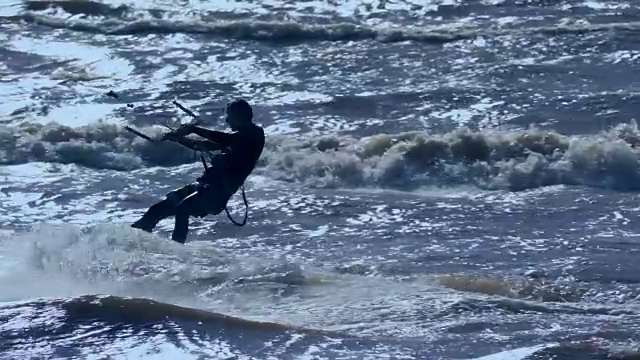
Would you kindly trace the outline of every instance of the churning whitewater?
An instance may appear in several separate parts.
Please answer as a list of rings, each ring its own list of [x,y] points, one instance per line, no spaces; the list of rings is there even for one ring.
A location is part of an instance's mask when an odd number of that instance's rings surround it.
[[[638,261],[640,194],[640,130],[637,125],[640,94],[640,11],[633,1],[398,0],[234,1],[154,0],[120,1],[0,1],[0,359],[525,359],[636,359],[640,353],[640,279]],[[123,129],[127,124],[158,140],[171,127],[191,120],[171,102],[176,99],[200,115],[204,125],[224,132],[224,104],[235,97],[247,98],[266,133],[265,149],[246,186],[250,209],[248,225],[235,227],[224,214],[193,220],[187,244],[170,241],[173,219],[164,220],[153,235],[130,228],[130,224],[169,191],[195,180],[203,171],[197,155],[171,142],[149,142]],[[242,196],[234,194],[229,209],[234,219],[243,216]]]

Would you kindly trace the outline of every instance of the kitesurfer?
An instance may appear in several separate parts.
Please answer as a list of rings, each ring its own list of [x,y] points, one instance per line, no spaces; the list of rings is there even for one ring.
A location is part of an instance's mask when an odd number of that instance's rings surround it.
[[[190,217],[195,216],[201,217],[218,214],[225,209],[229,199],[243,184],[245,180],[252,172],[263,150],[265,142],[264,129],[253,122],[253,109],[245,99],[234,99],[226,105],[226,122],[234,133],[228,133],[206,129],[195,125],[184,125],[177,129],[164,135],[161,140],[177,142],[189,148],[209,151],[222,150],[222,154],[212,158],[211,164],[194,183],[186,185],[167,194],[165,199],[151,206],[144,215],[130,226],[152,233],[158,222],[171,216],[175,216],[175,223],[172,235],[173,240],[180,243],[185,243],[187,237]],[[198,140],[186,138],[192,132],[208,140]]]

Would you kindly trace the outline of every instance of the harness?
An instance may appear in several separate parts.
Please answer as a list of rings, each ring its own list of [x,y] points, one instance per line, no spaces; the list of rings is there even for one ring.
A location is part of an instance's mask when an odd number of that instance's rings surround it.
[[[232,223],[237,226],[241,227],[245,225],[247,221],[248,217],[248,202],[246,196],[244,186],[244,182],[240,187],[242,194],[243,200],[245,207],[245,212],[243,221],[240,224],[233,219],[228,210],[228,206],[226,204],[224,209],[227,216]],[[211,162],[213,162],[214,156],[210,151],[206,150],[200,150],[201,154],[199,155],[206,173],[209,168],[205,159],[204,154],[205,152],[209,157]],[[193,150],[197,152],[199,150]]]

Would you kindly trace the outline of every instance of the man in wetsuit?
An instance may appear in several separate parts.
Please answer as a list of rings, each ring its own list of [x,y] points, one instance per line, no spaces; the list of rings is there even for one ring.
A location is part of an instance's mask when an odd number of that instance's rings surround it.
[[[163,136],[162,140],[178,142],[188,148],[202,150],[223,150],[223,154],[213,158],[211,165],[197,181],[167,194],[165,199],[151,206],[145,214],[131,226],[151,233],[158,222],[171,216],[175,216],[175,223],[172,235],[173,240],[180,243],[186,243],[190,216],[203,217],[207,215],[217,215],[225,209],[229,199],[240,187],[253,170],[264,148],[265,136],[262,128],[253,123],[253,111],[248,102],[242,99],[237,99],[228,103],[226,109],[226,122],[235,133],[228,133],[210,130],[194,125],[185,125]],[[192,132],[208,140],[198,140],[186,138]]]

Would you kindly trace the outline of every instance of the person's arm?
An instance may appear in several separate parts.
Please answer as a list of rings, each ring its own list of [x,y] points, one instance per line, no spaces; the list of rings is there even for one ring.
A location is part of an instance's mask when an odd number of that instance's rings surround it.
[[[235,137],[235,134],[206,129],[198,126],[193,126],[192,132],[213,142],[222,145],[226,147],[230,147],[234,141]]]
[[[180,138],[173,140],[192,150],[200,150],[213,151],[222,150],[225,146],[210,141],[202,140],[197,140],[184,137],[180,137]]]

